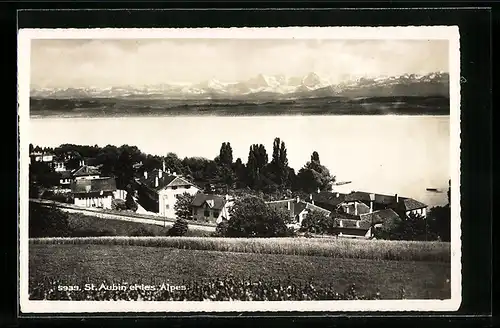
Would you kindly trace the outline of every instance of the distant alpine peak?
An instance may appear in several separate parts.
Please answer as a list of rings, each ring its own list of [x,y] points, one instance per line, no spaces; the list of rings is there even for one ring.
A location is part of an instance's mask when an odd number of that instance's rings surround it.
[[[31,96],[35,97],[58,98],[99,97],[160,97],[169,98],[210,97],[217,95],[225,97],[235,97],[255,95],[255,97],[275,95],[279,97],[295,97],[298,93],[299,97],[314,97],[319,95],[388,94],[392,88],[406,86],[404,93],[417,94],[428,93],[435,89],[448,90],[449,74],[445,72],[432,72],[423,74],[415,73],[406,73],[398,75],[386,76],[381,75],[375,76],[363,75],[344,77],[340,83],[332,83],[315,72],[310,72],[302,76],[295,76],[287,77],[283,74],[267,75],[262,73],[248,79],[237,82],[222,82],[214,77],[199,83],[164,83],[152,85],[136,86],[125,85],[121,86],[110,86],[105,88],[89,87],[78,88],[74,87],[60,88],[49,88],[37,86],[31,87]],[[439,92],[439,94],[446,94],[444,90]]]
[[[309,88],[320,88],[325,87],[331,85],[330,81],[324,78],[320,77],[317,73],[313,72],[310,72],[302,78],[302,85]]]
[[[208,80],[200,83],[196,85],[193,85],[197,88],[201,88],[214,89],[216,90],[224,88],[225,85],[221,82],[215,78],[212,78]],[[190,87],[188,86],[183,86],[186,87]]]

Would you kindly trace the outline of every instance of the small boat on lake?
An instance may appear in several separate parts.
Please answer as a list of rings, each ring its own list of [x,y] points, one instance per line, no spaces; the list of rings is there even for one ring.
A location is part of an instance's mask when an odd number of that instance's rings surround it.
[[[333,184],[339,186],[341,185],[344,185],[352,183],[352,181],[340,181],[342,182],[337,182]]]
[[[442,190],[441,190],[437,188],[426,188],[427,191],[432,192],[438,193],[442,193]]]

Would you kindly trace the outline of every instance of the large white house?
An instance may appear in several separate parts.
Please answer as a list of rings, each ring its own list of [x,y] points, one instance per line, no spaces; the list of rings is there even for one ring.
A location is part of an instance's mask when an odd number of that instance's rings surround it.
[[[76,180],[84,179],[87,180],[100,178],[100,172],[96,167],[84,165],[78,169],[73,172],[72,173],[73,178]]]
[[[112,204],[113,194],[116,190],[115,178],[96,178],[94,179],[79,179],[74,181],[71,185],[71,189],[74,199],[74,204],[83,207],[94,207],[108,209],[112,209]]]
[[[144,176],[136,180],[138,184],[139,203],[148,211],[157,213],[161,216],[171,218],[175,218],[175,211],[174,206],[177,200],[176,196],[185,193],[193,195],[197,194],[201,190],[183,176],[157,169],[156,169],[150,172],[144,172]]]

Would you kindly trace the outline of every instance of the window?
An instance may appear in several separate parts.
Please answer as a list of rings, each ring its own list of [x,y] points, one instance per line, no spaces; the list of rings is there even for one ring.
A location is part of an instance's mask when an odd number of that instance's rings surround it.
[[[177,188],[177,186],[172,186],[172,190],[176,190]]]
[[[210,211],[207,209],[205,209],[204,214],[205,217],[209,217],[210,215]]]
[[[220,211],[216,210],[213,211],[213,216],[214,218],[218,218],[218,217],[220,213]]]

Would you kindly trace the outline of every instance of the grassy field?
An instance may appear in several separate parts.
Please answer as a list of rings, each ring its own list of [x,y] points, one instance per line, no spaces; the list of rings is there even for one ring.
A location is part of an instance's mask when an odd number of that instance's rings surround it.
[[[142,229],[150,233],[154,236],[166,236],[170,226],[164,227],[157,225],[110,219],[104,219],[78,213],[68,213],[68,222],[72,231],[83,233],[90,231],[107,231],[111,232],[111,235],[118,236],[131,236],[135,232]],[[209,236],[210,232],[207,231],[194,229],[190,228],[186,236]]]
[[[111,245],[57,245],[31,244],[29,255],[29,268],[30,282],[58,279],[67,283],[78,284],[88,282],[99,284],[105,281],[109,283],[161,283],[180,284],[184,281],[197,281],[201,283],[206,279],[232,277],[236,279],[248,279],[254,281],[268,281],[278,279],[289,279],[295,283],[305,283],[312,282],[317,286],[332,286],[340,291],[354,282],[360,291],[368,293],[379,289],[383,299],[398,299],[401,294],[401,287],[405,288],[406,298],[450,298],[450,285],[447,281],[450,277],[450,263],[418,261],[393,261],[338,258],[315,256],[241,253],[133,246]]]
[[[136,246],[163,247],[182,249],[216,251],[249,253],[266,254],[295,255],[319,256],[345,259],[346,258],[380,260],[417,261],[428,261],[451,262],[450,243],[434,242],[367,240],[362,240],[319,238],[231,238],[209,237],[113,237],[63,238],[51,238],[31,239],[31,244],[66,244],[85,245],[90,244]]]

